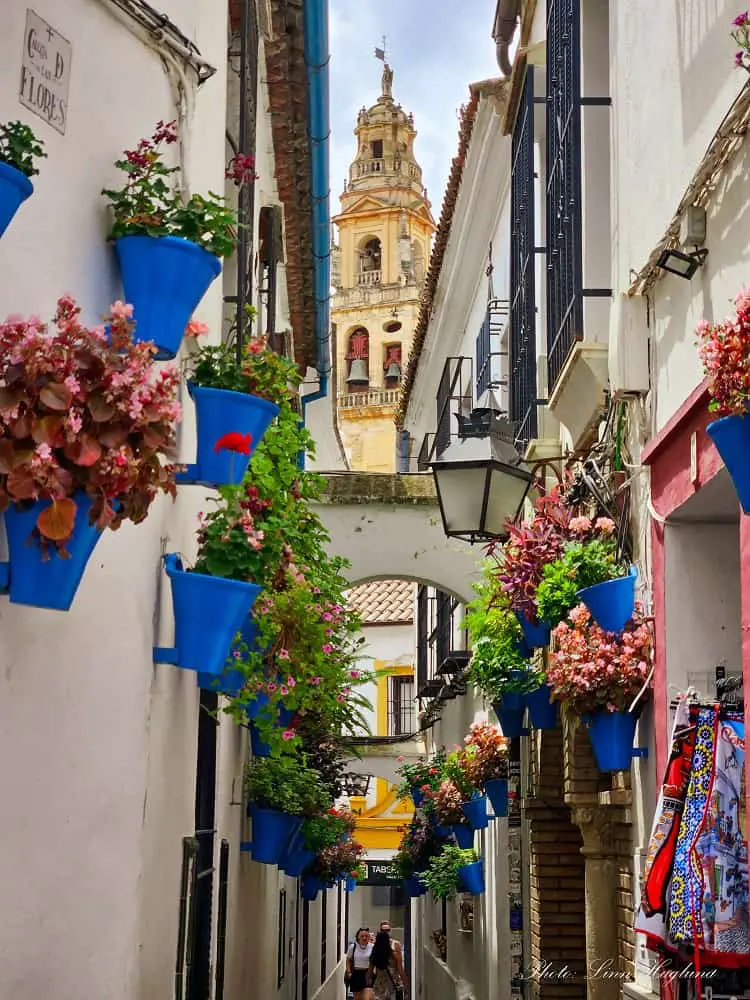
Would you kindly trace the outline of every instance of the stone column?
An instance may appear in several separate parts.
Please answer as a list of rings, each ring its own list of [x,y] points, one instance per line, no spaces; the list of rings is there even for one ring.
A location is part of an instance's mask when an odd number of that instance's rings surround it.
[[[622,978],[619,968],[617,925],[617,865],[614,840],[614,819],[611,808],[602,806],[573,807],[572,818],[581,831],[583,842],[581,852],[585,858],[585,915],[587,1000],[618,1000]]]

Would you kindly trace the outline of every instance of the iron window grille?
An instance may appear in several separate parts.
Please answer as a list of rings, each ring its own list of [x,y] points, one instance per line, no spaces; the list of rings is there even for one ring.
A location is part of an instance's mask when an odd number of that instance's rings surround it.
[[[417,471],[427,471],[432,460],[435,447],[435,434],[429,431],[423,438],[418,454],[417,461]]]
[[[437,590],[430,594],[427,587],[422,586],[418,588],[417,601],[417,698],[428,698],[435,697],[443,687],[444,682],[440,668],[453,651],[461,647],[463,639],[458,621],[458,611],[460,602],[447,593]]]
[[[457,414],[468,416],[472,408],[473,398],[472,359],[464,357],[448,357],[445,362],[438,386],[436,401],[437,411],[437,426],[434,444],[435,455],[439,457],[448,448],[452,435],[452,422]]]
[[[528,66],[522,96],[512,136],[511,203],[511,277],[509,415],[515,430],[515,443],[523,451],[530,441],[537,436],[536,307],[535,270],[534,155],[534,66]]]
[[[502,369],[502,359],[504,355],[502,348],[502,337],[504,326],[508,313],[508,302],[497,298],[493,298],[489,300],[484,319],[475,343],[476,367],[476,395],[478,400],[487,390],[500,388],[507,385],[507,375]]]
[[[413,676],[395,676],[389,679],[388,720],[388,736],[395,736],[407,735],[415,731],[415,719],[414,702],[415,696]]]
[[[583,335],[581,162],[580,0],[547,0],[547,118],[546,122],[547,228],[547,342],[549,389],[551,393],[574,345]]]

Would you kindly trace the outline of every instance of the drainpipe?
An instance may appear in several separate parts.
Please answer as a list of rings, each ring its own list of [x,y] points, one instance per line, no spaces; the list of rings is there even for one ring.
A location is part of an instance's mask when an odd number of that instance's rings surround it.
[[[498,0],[492,36],[496,44],[496,56],[498,65],[504,76],[509,77],[512,73],[512,68],[509,57],[509,49],[515,33],[517,20],[520,12],[520,0]]]
[[[315,308],[316,366],[319,378],[318,390],[302,397],[301,403],[303,424],[308,404],[327,397],[331,368],[330,345],[330,205],[329,182],[329,140],[330,128],[329,81],[328,0],[306,0],[304,8],[304,45],[307,79],[308,138],[310,146]]]

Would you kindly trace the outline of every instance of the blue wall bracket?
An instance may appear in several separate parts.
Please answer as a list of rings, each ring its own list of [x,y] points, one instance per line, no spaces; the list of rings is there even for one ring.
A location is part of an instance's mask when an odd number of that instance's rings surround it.
[[[153,662],[174,665],[178,665],[178,651],[176,647],[153,647]]]

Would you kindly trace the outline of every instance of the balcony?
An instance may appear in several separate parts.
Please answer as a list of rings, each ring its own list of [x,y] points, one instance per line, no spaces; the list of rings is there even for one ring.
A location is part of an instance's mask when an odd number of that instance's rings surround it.
[[[357,284],[360,286],[380,285],[382,281],[382,270],[372,270],[358,273],[357,278]]]
[[[396,406],[400,395],[400,388],[394,389],[369,389],[361,392],[347,393],[339,396],[337,401],[339,409],[349,409],[361,407]]]

